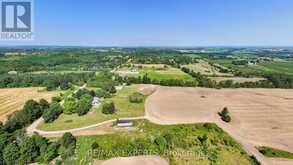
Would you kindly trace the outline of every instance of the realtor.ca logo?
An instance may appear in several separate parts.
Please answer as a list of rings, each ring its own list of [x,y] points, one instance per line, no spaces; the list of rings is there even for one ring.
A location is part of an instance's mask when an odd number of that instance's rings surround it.
[[[33,36],[33,14],[32,5],[33,5],[32,1],[28,0],[24,1],[16,0],[12,1],[4,0],[0,0],[1,4],[0,9],[1,7],[1,34],[0,39],[5,40],[31,40]]]

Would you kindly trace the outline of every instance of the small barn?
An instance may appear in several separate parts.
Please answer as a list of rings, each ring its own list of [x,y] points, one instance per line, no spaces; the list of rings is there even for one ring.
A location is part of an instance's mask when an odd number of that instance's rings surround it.
[[[133,121],[131,120],[118,120],[117,122],[117,126],[120,127],[132,127],[133,125]]]

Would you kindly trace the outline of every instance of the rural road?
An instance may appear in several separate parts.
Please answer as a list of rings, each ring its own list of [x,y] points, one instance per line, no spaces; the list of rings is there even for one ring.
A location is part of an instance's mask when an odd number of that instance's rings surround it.
[[[117,119],[108,120],[106,121],[95,124],[93,124],[88,126],[77,128],[65,130],[55,131],[45,131],[37,129],[37,126],[45,120],[43,118],[39,118],[39,119],[32,123],[26,130],[29,135],[33,134],[35,132],[41,135],[46,137],[47,136],[54,137],[54,136],[58,137],[63,135],[63,134],[67,132],[76,133],[80,131],[82,131],[96,127],[107,124],[111,123],[117,120]],[[145,119],[145,117],[143,116],[139,117],[135,117],[125,118],[119,118],[121,119],[134,120]]]

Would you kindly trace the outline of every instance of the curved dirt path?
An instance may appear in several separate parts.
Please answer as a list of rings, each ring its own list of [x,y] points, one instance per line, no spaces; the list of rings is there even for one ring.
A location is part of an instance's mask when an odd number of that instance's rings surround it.
[[[111,123],[115,122],[117,119],[108,120],[106,121],[95,124],[90,125],[88,126],[77,128],[65,130],[55,131],[45,131],[37,129],[37,126],[45,120],[43,118],[39,118],[39,119],[32,123],[26,130],[29,135],[33,134],[35,132],[43,136],[58,137],[62,136],[64,133],[68,132],[77,134],[78,133],[82,131],[88,130],[90,129]],[[133,120],[145,119],[145,116],[141,116],[141,117],[120,118],[120,119]],[[86,133],[83,133],[83,135],[94,135],[90,132]],[[99,132],[96,132],[96,134],[99,134]]]

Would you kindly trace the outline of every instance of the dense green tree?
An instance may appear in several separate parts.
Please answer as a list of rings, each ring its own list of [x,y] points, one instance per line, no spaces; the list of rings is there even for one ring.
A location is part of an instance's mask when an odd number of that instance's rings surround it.
[[[109,98],[111,96],[110,93],[102,89],[98,89],[94,92],[96,93],[96,97],[103,98]]]
[[[82,99],[80,98],[84,95],[89,95],[93,97],[97,94],[92,90],[89,90],[85,88],[81,89],[79,89],[73,96],[78,99]]]
[[[35,161],[39,154],[38,146],[35,143],[34,139],[29,137],[28,137],[21,143],[20,148],[20,162],[24,163],[22,164],[27,164],[31,163]]]
[[[3,152],[3,158],[6,164],[9,165],[15,165],[19,163],[17,163],[20,155],[20,151],[18,146],[14,143],[9,143],[11,144],[8,144],[5,148]]]
[[[111,114],[115,113],[116,109],[115,108],[114,102],[112,101],[106,101],[108,102],[104,102],[102,105],[102,113],[107,114]]]
[[[54,102],[53,101],[50,105],[49,109],[45,110],[44,114],[43,115],[44,121],[47,122],[52,122],[59,117],[60,114],[63,113],[63,109],[60,105],[59,103]]]
[[[29,123],[31,123],[32,122],[41,116],[43,112],[42,111],[41,107],[40,107],[39,103],[33,100],[28,100],[25,104],[23,108],[24,113],[26,113],[28,118],[26,119],[29,120],[24,122]]]
[[[60,140],[60,144],[65,147],[69,147],[71,145],[75,145],[76,141],[76,139],[71,133],[67,132],[66,134],[65,132]]]
[[[40,99],[39,104],[41,108],[42,111],[44,111],[44,110],[49,108],[49,104],[47,100],[43,99]]]
[[[47,163],[48,163],[52,160],[58,156],[58,152],[59,144],[55,142],[52,142],[52,143],[47,146],[49,147],[47,147],[45,152],[41,152],[42,156],[41,154],[41,161]]]
[[[85,94],[87,95],[83,95],[79,101],[76,103],[78,104],[77,109],[76,111],[79,116],[84,115],[92,108],[92,104],[93,98],[91,95]]]
[[[10,134],[6,132],[2,129],[0,129],[0,162],[4,162],[3,153],[3,151],[7,144],[9,144],[10,141],[11,143],[11,139],[12,139]]]
[[[65,133],[60,140],[61,147],[60,150],[62,159],[65,159],[70,157],[74,155],[74,153],[76,145],[76,138],[70,133]]]
[[[64,102],[64,113],[67,114],[71,114],[76,112],[78,107],[78,104],[74,98],[67,98]]]
[[[147,84],[148,84],[152,81],[151,80],[148,76],[148,74],[144,74],[142,78],[142,83]]]

